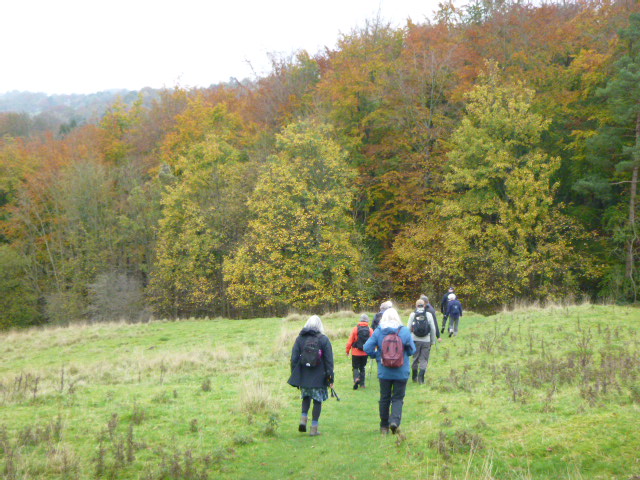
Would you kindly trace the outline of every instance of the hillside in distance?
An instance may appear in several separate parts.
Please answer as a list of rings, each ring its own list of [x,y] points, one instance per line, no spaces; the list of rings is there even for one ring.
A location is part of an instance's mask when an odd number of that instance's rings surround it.
[[[56,135],[64,125],[75,126],[98,121],[112,104],[117,101],[129,106],[141,97],[143,105],[148,106],[159,97],[160,90],[145,88],[139,91],[120,89],[115,89],[89,94],[49,94],[21,91],[12,91],[0,94],[0,137],[7,135],[15,137],[26,137],[51,130]]]

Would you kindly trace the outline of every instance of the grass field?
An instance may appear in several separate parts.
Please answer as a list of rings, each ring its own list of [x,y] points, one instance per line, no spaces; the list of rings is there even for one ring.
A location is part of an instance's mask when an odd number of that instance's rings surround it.
[[[331,399],[323,405],[319,438],[298,433],[299,392],[286,384],[290,348],[306,318],[294,316],[286,319],[156,321],[145,324],[104,324],[12,332],[0,335],[0,474],[2,479],[184,479],[227,478],[231,479],[334,478],[357,479],[640,479],[640,310],[624,307],[584,305],[565,308],[525,309],[486,317],[469,313],[462,318],[460,336],[444,339],[432,353],[426,386],[408,384],[401,435],[379,436],[376,380],[370,381],[366,390],[352,391],[351,362],[343,350],[358,315],[338,314],[323,317],[336,359],[336,389],[342,401]]]

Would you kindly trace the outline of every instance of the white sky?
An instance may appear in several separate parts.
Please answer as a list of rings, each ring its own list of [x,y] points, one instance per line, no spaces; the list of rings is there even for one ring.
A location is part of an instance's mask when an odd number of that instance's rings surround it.
[[[345,34],[378,16],[395,27],[404,26],[409,16],[416,24],[432,18],[440,0],[154,0],[4,0],[0,7],[0,93],[15,90],[53,94],[70,93],[91,93],[114,88],[140,89],[144,87],[204,87],[236,77],[240,80],[253,75],[250,64],[257,75],[262,76],[269,71],[268,53],[289,54],[302,48],[313,54],[326,47],[334,48],[341,32]]]

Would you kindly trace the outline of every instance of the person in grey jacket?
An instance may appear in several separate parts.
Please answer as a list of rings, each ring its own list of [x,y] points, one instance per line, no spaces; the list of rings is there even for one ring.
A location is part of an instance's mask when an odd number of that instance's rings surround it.
[[[334,361],[331,342],[324,332],[322,322],[319,316],[313,315],[307,321],[304,327],[299,334],[293,346],[291,357],[291,375],[288,381],[289,384],[301,390],[302,404],[302,413],[299,426],[299,432],[306,432],[308,420],[308,412],[313,399],[312,422],[310,432],[311,436],[319,435],[318,426],[323,402],[329,398],[327,387],[333,388],[334,376]],[[317,352],[317,362],[312,361],[304,364],[310,350]]]
[[[416,346],[416,351],[412,365],[412,381],[420,384],[424,384],[426,371],[427,370],[431,347],[436,341],[441,341],[440,334],[437,324],[434,320],[433,315],[426,308],[424,300],[422,298],[416,301],[416,310],[411,313],[408,322],[408,328],[412,333],[412,337]],[[423,335],[420,329],[425,328],[423,325],[427,326],[428,331]]]

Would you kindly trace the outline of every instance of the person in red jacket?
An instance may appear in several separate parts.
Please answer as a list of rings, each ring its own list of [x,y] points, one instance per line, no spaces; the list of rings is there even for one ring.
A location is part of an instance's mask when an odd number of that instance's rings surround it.
[[[363,351],[363,347],[366,342],[373,333],[373,331],[369,326],[369,318],[367,314],[362,314],[359,322],[354,328],[350,336],[346,346],[346,351],[347,357],[351,351],[352,357],[352,363],[354,383],[353,387],[354,391],[360,387],[365,389],[366,377],[366,366],[368,358],[367,354]]]

